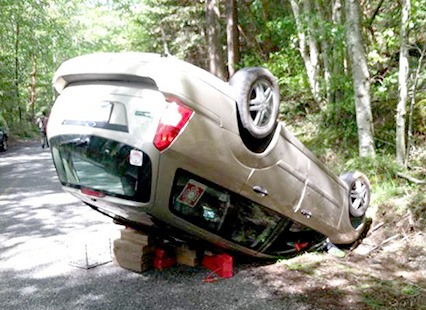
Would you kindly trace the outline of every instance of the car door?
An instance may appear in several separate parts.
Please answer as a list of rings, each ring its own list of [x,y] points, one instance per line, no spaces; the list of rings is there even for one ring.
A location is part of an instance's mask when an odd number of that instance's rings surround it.
[[[338,205],[339,197],[333,197],[329,192],[334,193],[332,189],[327,192],[323,188],[330,188],[333,182],[330,178],[312,159],[307,149],[282,126],[276,141],[271,142],[271,148],[264,157],[259,156],[257,163],[241,192],[242,195],[309,227],[328,235],[338,228],[342,208]],[[324,184],[316,184],[316,180],[321,180]]]

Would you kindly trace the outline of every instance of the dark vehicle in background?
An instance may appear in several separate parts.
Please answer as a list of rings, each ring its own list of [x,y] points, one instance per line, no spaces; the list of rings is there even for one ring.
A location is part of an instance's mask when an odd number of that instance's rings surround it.
[[[5,124],[1,124],[0,122],[0,151],[5,151],[9,148],[8,147],[9,131],[7,126]]]
[[[318,235],[328,237],[332,243],[349,244],[358,239],[365,226],[365,214],[370,198],[370,185],[366,176],[358,172],[336,176],[278,121],[279,107],[279,92],[274,76],[264,68],[245,68],[240,70],[226,83],[202,69],[173,57],[142,53],[106,53],[78,57],[63,63],[54,76],[53,83],[58,96],[51,112],[47,131],[54,163],[63,188],[93,208],[129,226],[141,229],[155,229],[180,238],[206,241],[223,248],[254,256],[275,257],[294,251],[295,244],[307,246]]]

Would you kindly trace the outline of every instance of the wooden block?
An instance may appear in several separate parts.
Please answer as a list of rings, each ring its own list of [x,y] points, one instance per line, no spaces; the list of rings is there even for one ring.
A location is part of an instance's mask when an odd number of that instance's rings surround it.
[[[149,245],[153,244],[153,237],[149,235],[144,234],[133,229],[127,228],[125,229],[120,230],[121,239],[125,240],[142,245]]]
[[[196,250],[191,249],[186,247],[177,247],[176,250],[176,255],[184,256],[189,258],[193,258],[193,259],[197,258],[197,255]]]
[[[116,257],[120,256],[123,259],[130,260],[128,261],[140,262],[150,260],[152,260],[153,256],[152,253],[148,253],[142,254],[143,253],[132,252],[122,251],[118,249],[114,249],[113,252],[114,256]]]
[[[194,267],[198,265],[198,263],[196,251],[185,247],[178,247],[176,250],[177,263],[180,264],[189,266]]]
[[[154,247],[150,245],[144,245],[121,239],[118,239],[114,240],[114,252],[116,251],[120,252],[129,253],[133,253],[138,256],[142,257],[143,255],[151,253],[154,251]]]
[[[185,265],[187,266],[194,267],[198,266],[198,262],[197,258],[190,258],[183,256],[177,256],[177,263],[181,265]]]
[[[122,267],[136,272],[140,272],[152,269],[153,265],[153,262],[152,258],[144,260],[137,260],[129,259],[129,257],[125,255],[117,254],[116,254],[113,259],[114,263],[115,263]]]
[[[114,242],[114,246],[113,250],[114,256],[113,261],[122,267],[136,272],[140,272],[145,271],[152,268],[153,264],[153,248],[150,246],[145,246],[138,244],[133,243],[126,240],[116,239]]]

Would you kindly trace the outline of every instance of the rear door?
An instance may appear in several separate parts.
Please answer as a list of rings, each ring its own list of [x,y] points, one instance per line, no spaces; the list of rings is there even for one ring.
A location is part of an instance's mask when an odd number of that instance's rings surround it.
[[[83,132],[87,133],[92,132],[101,135],[106,135],[110,138],[122,139],[132,144],[140,144],[146,141],[152,141],[159,118],[166,104],[163,94],[150,88],[144,88],[144,85],[125,83],[90,82],[73,84],[64,89],[56,101],[51,113],[48,130],[49,136],[62,134]]]
[[[153,195],[159,155],[152,142],[159,119],[166,104],[163,94],[150,87],[138,84],[126,83],[92,82],[88,83],[76,83],[65,88],[55,103],[51,113],[48,130],[49,138],[51,142],[53,158],[62,184],[66,186],[81,189],[83,194],[93,191],[99,191],[102,199],[119,198],[141,204],[148,204]]]

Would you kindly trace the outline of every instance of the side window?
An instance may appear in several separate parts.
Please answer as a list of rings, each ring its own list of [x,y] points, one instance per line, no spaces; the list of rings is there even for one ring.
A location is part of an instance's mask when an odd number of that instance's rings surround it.
[[[170,204],[170,208],[173,213],[191,223],[231,241],[253,249],[258,249],[262,248],[264,244],[272,239],[277,228],[282,226],[282,221],[287,221],[281,215],[245,198],[227,190],[219,186],[192,175],[182,170],[178,170],[175,179]]]

